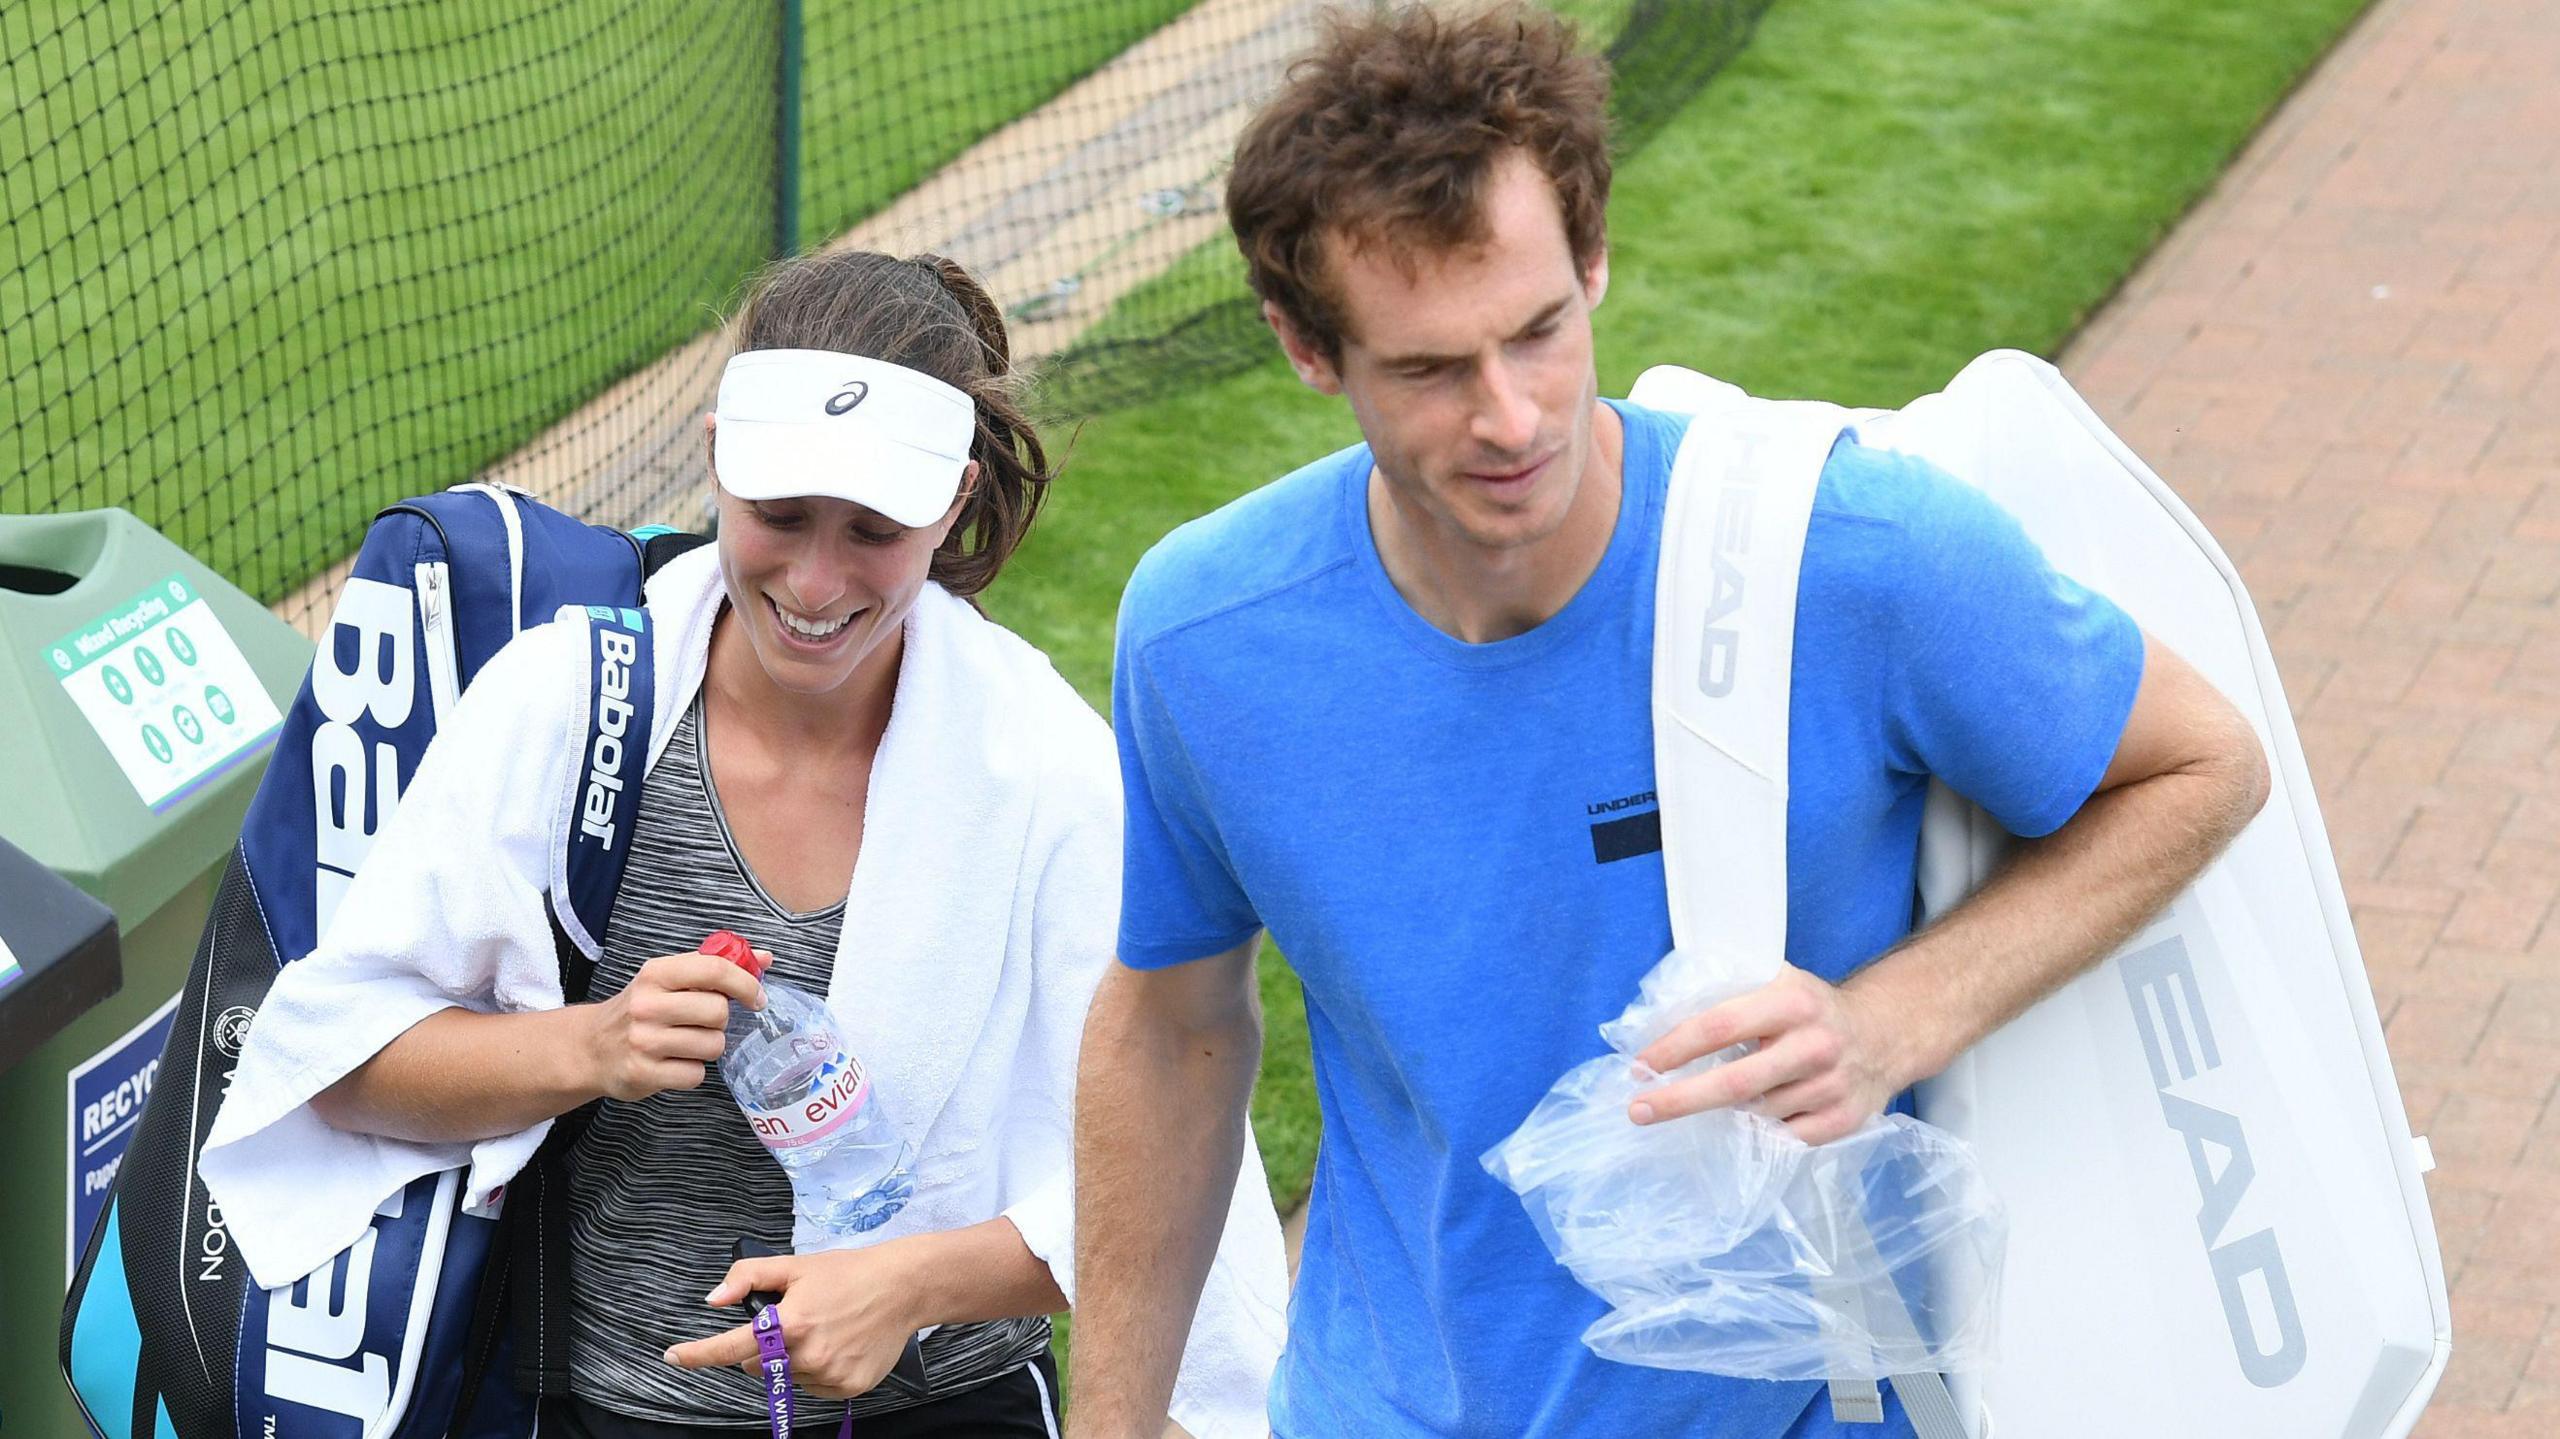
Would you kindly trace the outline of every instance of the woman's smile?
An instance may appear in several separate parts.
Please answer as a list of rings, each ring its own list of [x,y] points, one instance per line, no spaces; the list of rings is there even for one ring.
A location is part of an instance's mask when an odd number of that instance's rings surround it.
[[[851,621],[860,611],[853,612],[830,619],[813,618],[786,607],[768,594],[767,603],[776,619],[778,631],[792,648],[814,654],[829,651],[845,636]]]

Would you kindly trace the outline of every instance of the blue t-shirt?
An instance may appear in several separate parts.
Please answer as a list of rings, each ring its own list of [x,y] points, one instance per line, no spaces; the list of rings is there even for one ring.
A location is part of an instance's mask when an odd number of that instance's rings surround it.
[[[1546,624],[1498,643],[1466,644],[1429,625],[1392,588],[1366,524],[1367,447],[1330,456],[1173,532],[1142,561],[1122,602],[1113,697],[1129,815],[1120,960],[1147,969],[1229,951],[1266,926],[1304,984],[1323,1131],[1303,1260],[1271,1408],[1279,1436],[1707,1434],[1745,1439],[1832,1432],[1815,1384],[1760,1383],[1621,1365],[1592,1355],[1577,1336],[1606,1309],[1551,1258],[1515,1196],[1479,1166],[1565,1070],[1606,1050],[1596,1033],[1671,945],[1655,808],[1649,701],[1654,585],[1664,494],[1685,419],[1625,405],[1624,496],[1607,553],[1585,586]],[[1903,938],[1913,921],[1915,848],[1927,777],[1936,774],[2020,835],[2049,833],[2076,812],[2110,762],[2141,673],[2140,632],[2118,608],[2055,573],[2005,511],[1927,464],[1843,441],[1821,476],[1802,566],[1791,705],[1788,960],[1836,981]]]

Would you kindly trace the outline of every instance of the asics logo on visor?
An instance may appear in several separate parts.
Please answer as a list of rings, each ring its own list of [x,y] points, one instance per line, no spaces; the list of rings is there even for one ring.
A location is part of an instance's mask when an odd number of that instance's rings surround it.
[[[824,407],[826,415],[839,416],[849,412],[862,403],[867,397],[870,388],[866,381],[853,381],[843,390],[827,400]]]

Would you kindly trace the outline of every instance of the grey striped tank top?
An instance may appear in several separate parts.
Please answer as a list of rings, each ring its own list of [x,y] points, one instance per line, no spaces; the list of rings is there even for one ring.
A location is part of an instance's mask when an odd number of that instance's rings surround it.
[[[732,1243],[741,1233],[788,1250],[793,1229],[788,1178],[747,1128],[715,1065],[700,1089],[664,1092],[637,1103],[604,1100],[567,1155],[570,1243],[572,1392],[602,1409],[674,1424],[759,1425],[767,1415],[759,1383],[737,1368],[681,1371],[659,1357],[669,1345],[704,1338],[745,1321],[744,1309],[712,1310],[700,1301],[729,1268]],[[620,992],[649,958],[693,949],[713,929],[732,929],[775,955],[772,975],[825,994],[843,917],[843,903],[805,914],[786,910],[762,888],[743,858],[708,779],[699,696],[644,782],[638,823],[590,992],[595,1000]],[[1049,1345],[1049,1320],[1036,1317],[940,1328],[921,1347],[933,1398],[964,1390],[1026,1363]],[[918,1402],[882,1389],[853,1401],[854,1414],[881,1412]]]

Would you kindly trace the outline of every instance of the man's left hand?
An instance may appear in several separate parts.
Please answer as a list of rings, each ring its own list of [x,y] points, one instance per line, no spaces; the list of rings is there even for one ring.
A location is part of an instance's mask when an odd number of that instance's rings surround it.
[[[1770,983],[1686,1019],[1636,1057],[1655,1072],[1667,1074],[1703,1056],[1750,1042],[1753,1050],[1707,1071],[1647,1090],[1629,1106],[1635,1124],[1653,1123],[1721,1107],[1747,1106],[1783,1122],[1807,1144],[1822,1144],[1849,1134],[1880,1113],[1906,1084],[1888,1044],[1888,1017],[1866,1013],[1856,992],[1830,984],[1804,970],[1788,965]]]
[[[884,1379],[921,1323],[908,1309],[916,1286],[901,1264],[900,1240],[862,1249],[748,1259],[737,1262],[704,1301],[715,1308],[738,1305],[753,1291],[776,1291],[795,1387],[816,1398],[849,1398],[869,1391]],[[713,1337],[669,1348],[664,1357],[669,1363],[688,1369],[733,1365],[759,1375],[758,1350],[751,1324],[743,1324]]]

